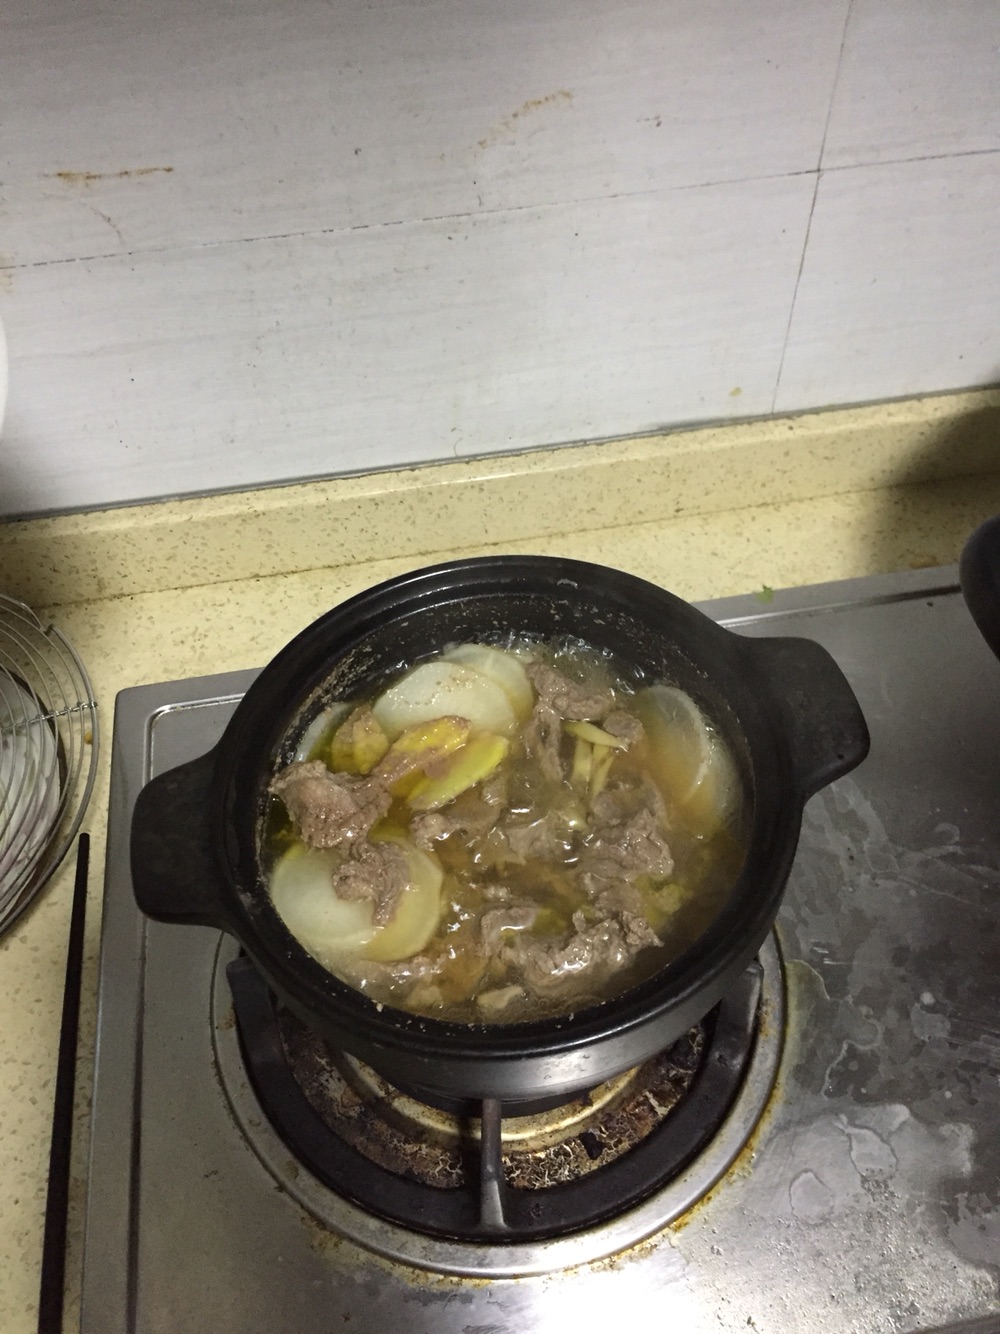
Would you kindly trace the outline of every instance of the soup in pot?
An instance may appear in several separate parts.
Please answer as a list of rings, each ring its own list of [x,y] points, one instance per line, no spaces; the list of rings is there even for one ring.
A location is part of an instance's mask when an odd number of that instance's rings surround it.
[[[612,998],[662,968],[698,938],[724,905],[745,856],[746,803],[734,756],[689,695],[669,683],[638,683],[610,657],[577,642],[517,642],[505,647],[462,643],[410,668],[378,696],[329,709],[309,728],[295,761],[273,776],[262,858],[274,907],[296,939],[325,967],[381,1005],[464,1023],[513,1023],[574,1012]]]

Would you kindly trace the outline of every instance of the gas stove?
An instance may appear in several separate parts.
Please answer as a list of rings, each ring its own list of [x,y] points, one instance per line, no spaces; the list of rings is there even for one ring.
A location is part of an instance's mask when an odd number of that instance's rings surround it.
[[[945,568],[706,604],[703,610],[742,634],[814,637],[835,656],[858,695],[873,734],[870,758],[807,805],[798,855],[774,933],[731,995],[667,1053],[565,1105],[469,1117],[462,1109],[431,1107],[323,1043],[278,1007],[230,938],[208,929],[150,923],[134,906],[127,854],[131,806],[147,779],[211,748],[255,674],[249,671],[124,691],[116,707],[82,1302],[82,1334],[161,1334],[412,1331],[424,1334],[598,1333],[630,1320],[679,1331],[909,1331],[1000,1310],[1000,667],[978,635],[958,591],[955,570]]]

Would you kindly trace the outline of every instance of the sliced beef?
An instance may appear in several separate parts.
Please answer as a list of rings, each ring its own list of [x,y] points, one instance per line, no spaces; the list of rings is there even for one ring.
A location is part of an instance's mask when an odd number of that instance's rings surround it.
[[[473,789],[462,794],[440,810],[415,814],[410,823],[410,832],[414,842],[423,849],[432,850],[435,842],[455,834],[479,838],[489,833],[500,813],[500,808],[485,801],[485,795]]]
[[[564,776],[561,753],[562,733],[562,716],[550,706],[545,704],[539,698],[522,732],[522,739],[528,756],[536,762],[545,778],[554,783],[562,783]]]
[[[627,966],[647,944],[658,943],[654,935],[652,942],[616,916],[589,923],[579,910],[573,917],[573,927],[569,938],[562,942],[544,941],[522,933],[504,942],[503,954],[513,973],[519,974],[527,993],[545,999],[552,999],[571,992],[581,1005],[590,1003],[599,996],[603,984],[616,973]]]
[[[603,917],[615,919],[628,946],[638,948],[660,942],[645,916],[636,880],[643,876],[672,875],[673,859],[665,831],[665,810],[659,789],[652,782],[630,787],[620,783],[601,793],[593,802],[592,829],[580,853],[579,867],[580,883]]]
[[[537,762],[544,776],[551,782],[561,783],[565,776],[561,752],[563,736],[562,724],[564,720],[599,721],[614,708],[614,698],[611,690],[595,690],[578,684],[554,668],[543,663],[531,663],[525,669],[536,690],[536,700],[531,716],[525,726],[522,735],[528,755]]]
[[[666,837],[651,811],[644,806],[620,822],[601,826],[588,839],[581,854],[580,865],[584,881],[632,881],[641,875],[666,876],[673,871],[673,858]]]
[[[428,851],[432,850],[435,842],[447,837],[454,831],[454,826],[447,816],[432,810],[414,817],[410,825],[410,834],[413,841],[418,847]]]
[[[603,825],[611,825],[623,822],[642,807],[648,809],[659,826],[665,829],[668,825],[668,816],[665,802],[659,788],[647,777],[640,782],[616,782],[610,784],[592,799],[590,807],[592,826],[596,829]]]
[[[352,844],[348,855],[333,871],[331,879],[335,894],[342,899],[353,901],[371,901],[373,905],[372,920],[374,925],[382,927],[392,919],[399,901],[409,884],[410,878],[409,864],[404,852],[398,845],[389,842],[371,843],[365,839]]]
[[[650,924],[644,912],[640,893],[634,885],[619,882],[600,892],[596,899],[596,906],[599,913],[618,922],[627,945],[636,950],[649,946],[656,946],[662,943],[659,937]]]
[[[523,863],[531,859],[562,861],[568,856],[572,845],[565,819],[559,812],[550,811],[545,815],[527,823],[510,820],[501,821],[495,832],[502,837],[507,848],[515,861]]]
[[[614,709],[605,716],[601,724],[605,731],[630,746],[634,745],[641,741],[645,733],[642,723],[637,717],[623,709]]]
[[[365,838],[373,825],[388,812],[391,802],[391,795],[385,783],[374,774],[362,777],[341,773],[333,773],[319,760],[292,763],[274,778],[268,790],[283,801],[303,840],[315,848],[345,847]]]
[[[532,663],[525,668],[537,693],[537,704],[553,712],[561,718],[580,721],[600,721],[614,707],[614,699],[611,690],[593,690],[576,683],[554,668],[542,663]]]

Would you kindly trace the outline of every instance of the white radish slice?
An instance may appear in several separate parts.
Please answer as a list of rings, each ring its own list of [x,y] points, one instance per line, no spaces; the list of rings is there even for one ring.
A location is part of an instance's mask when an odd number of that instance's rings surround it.
[[[407,859],[411,879],[390,921],[380,928],[373,925],[371,900],[344,900],[335,894],[330,876],[344,856],[340,849],[315,849],[297,843],[279,859],[272,871],[270,885],[272,901],[279,916],[306,951],[332,972],[349,957],[360,955],[373,960],[391,961],[411,957],[426,945],[440,921],[442,872],[437,860],[402,837],[390,838],[401,847]]]
[[[395,836],[390,839],[403,849],[409,865],[410,883],[390,920],[360,952],[367,959],[389,962],[410,958],[424,948],[436,930],[441,917],[441,891],[443,872],[436,858],[405,839]]]
[[[726,820],[738,791],[738,777],[733,759],[724,743],[712,733],[695,701],[685,692],[675,687],[657,685],[639,692],[636,698],[636,710],[645,728],[650,746],[650,760],[654,775],[669,804],[675,805],[694,832],[707,837]]]
[[[466,718],[474,728],[502,734],[510,734],[518,724],[515,711],[505,691],[494,681],[469,667],[437,659],[415,667],[385,692],[373,705],[373,714],[390,739],[394,739],[409,727],[448,715]]]
[[[492,680],[503,689],[519,719],[524,720],[529,716],[534,705],[535,693],[522,661],[512,654],[489,646],[478,644],[463,644],[448,650],[444,660],[472,668]]]
[[[376,929],[372,923],[373,904],[369,901],[351,901],[340,899],[333,891],[331,876],[333,869],[344,857],[339,849],[316,849],[297,844],[286,852],[275,865],[271,873],[270,888],[273,905],[289,930],[310,954],[327,967],[346,954],[356,954],[375,937]]]

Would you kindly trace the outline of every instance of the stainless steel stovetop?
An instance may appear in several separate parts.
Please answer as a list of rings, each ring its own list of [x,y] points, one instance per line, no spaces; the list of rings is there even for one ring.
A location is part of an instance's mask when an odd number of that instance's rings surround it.
[[[240,1067],[223,967],[236,949],[215,931],[147,923],[134,907],[127,858],[128,821],[136,794],[147,778],[212,746],[254,673],[241,673],[123,691],[116,712],[82,1303],[82,1334],[276,1334],[383,1334],[604,1334],[623,1325],[690,1334],[906,1331],[1000,1311],[1000,666],[980,639],[948,569],[780,592],[768,606],[751,597],[707,605],[710,614],[749,635],[794,634],[816,638],[832,652],[858,693],[873,735],[869,760],[807,806],[800,849],[768,957],[785,986],[786,1024],[770,1044],[777,1070],[758,1067],[733,1115],[764,1115],[742,1154],[709,1148],[680,1185],[592,1234],[508,1250],[416,1239],[332,1197],[276,1140]]]

